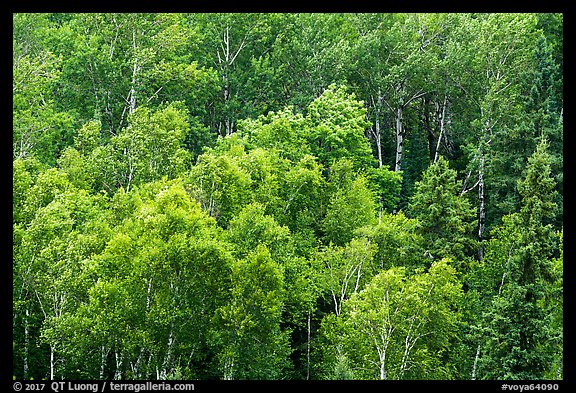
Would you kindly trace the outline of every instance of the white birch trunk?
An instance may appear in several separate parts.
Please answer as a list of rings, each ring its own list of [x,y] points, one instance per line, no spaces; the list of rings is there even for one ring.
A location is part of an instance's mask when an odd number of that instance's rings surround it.
[[[445,121],[445,117],[447,102],[447,98],[445,95],[442,108],[442,112],[439,116],[440,132],[437,143],[435,151],[434,163],[436,163],[439,157],[439,153],[441,141],[444,135]]]
[[[310,380],[310,349],[311,329],[311,313],[309,310],[307,320],[307,375],[306,380]]]
[[[403,153],[404,134],[403,125],[403,121],[402,117],[403,115],[403,111],[402,106],[397,107],[396,122],[396,140],[397,144],[396,149],[395,172],[399,172],[401,169],[401,165]]]
[[[160,379],[164,380],[167,379],[169,369],[171,364],[173,347],[175,339],[174,338],[174,326],[172,321],[172,324],[168,339],[167,346],[167,350],[165,358],[162,366],[162,370],[160,374]]]
[[[50,346],[50,379],[53,380],[54,380],[54,348],[52,344]]]
[[[478,240],[480,245],[478,252],[479,259],[480,263],[483,259],[484,253],[484,248],[483,243],[482,245],[486,216],[485,208],[484,179],[484,167],[485,159],[483,149],[480,154],[480,159],[478,187],[479,205],[478,233]]]
[[[106,359],[109,352],[103,344],[101,347],[101,360],[100,375],[99,373],[100,380],[103,380],[104,378],[104,374],[106,362]]]
[[[481,343],[479,343],[477,347],[477,349],[473,366],[472,372],[471,379],[474,380],[476,379],[477,365],[478,360],[480,355]]]
[[[120,380],[121,378],[121,371],[122,359],[122,355],[120,355],[117,349],[115,352],[116,368],[114,375],[114,380]]]
[[[383,97],[379,88],[378,95],[376,103],[373,97],[371,97],[372,104],[374,108],[375,113],[374,118],[374,129],[371,129],[374,140],[376,144],[377,149],[377,153],[379,168],[383,166],[382,148],[381,139],[381,126],[380,122],[381,108],[383,104]]]
[[[138,66],[136,52],[137,47],[136,46],[136,33],[134,28],[132,32],[133,38],[133,49],[134,51],[133,58],[134,56],[133,67],[131,85],[129,105],[129,114],[131,114],[135,111],[136,107],[136,93],[135,88],[137,80],[137,76]]]
[[[386,366],[385,359],[381,359],[380,362],[380,380],[386,380],[387,378]]]
[[[26,381],[28,378],[29,367],[28,363],[29,351],[29,330],[28,325],[29,313],[29,309],[27,304],[25,311],[24,330],[24,343],[25,347],[24,348],[23,371],[23,376]]]

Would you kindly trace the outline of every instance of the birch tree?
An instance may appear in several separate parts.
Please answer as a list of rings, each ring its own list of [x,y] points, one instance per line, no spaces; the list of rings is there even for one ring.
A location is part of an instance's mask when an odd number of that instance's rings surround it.
[[[337,317],[341,314],[344,301],[350,297],[353,293],[359,292],[374,273],[373,265],[373,257],[376,249],[369,239],[353,239],[345,246],[341,247],[330,245],[323,248],[314,256],[314,264],[321,273],[321,285],[329,298],[335,314]]]
[[[12,151],[13,159],[35,156],[41,161],[54,166],[56,157],[66,146],[71,140],[70,130],[73,120],[72,116],[66,111],[61,109],[55,99],[54,88],[61,80],[63,59],[54,52],[45,42],[53,31],[45,14],[13,14],[14,27],[13,42],[13,99],[12,104],[13,108]]]
[[[363,290],[353,295],[345,303],[339,321],[332,325],[325,324],[326,334],[333,340],[332,345],[326,352],[332,356],[337,353],[339,348],[349,361],[350,369],[358,379],[398,379],[425,378],[441,361],[443,354],[450,347],[450,338],[454,335],[458,316],[450,309],[458,300],[461,295],[461,289],[456,278],[454,269],[450,267],[445,259],[434,263],[428,272],[421,272],[413,276],[407,276],[404,268],[400,267],[385,270],[374,276]],[[454,371],[445,369],[439,372],[449,374]]]
[[[512,116],[518,108],[519,92],[519,77],[521,70],[529,66],[529,41],[534,37],[536,20],[533,15],[517,14],[491,14],[483,18],[471,20],[469,24],[461,26],[466,28],[456,30],[455,34],[463,35],[469,46],[463,52],[454,52],[458,48],[463,49],[460,43],[451,44],[447,56],[454,56],[454,61],[461,65],[464,72],[454,74],[453,83],[463,91],[476,110],[476,118],[470,123],[474,130],[475,140],[469,144],[470,157],[468,173],[464,181],[461,193],[464,194],[478,187],[478,221],[477,238],[480,243],[478,258],[483,259],[483,242],[487,219],[486,214],[487,210],[486,177],[490,175],[493,139],[505,138],[511,124]],[[476,44],[472,45],[468,38],[470,33],[476,38]],[[472,74],[466,73],[465,69],[472,70]],[[469,78],[467,83],[462,76]],[[477,175],[471,178],[473,171]],[[473,179],[478,179],[472,186]]]

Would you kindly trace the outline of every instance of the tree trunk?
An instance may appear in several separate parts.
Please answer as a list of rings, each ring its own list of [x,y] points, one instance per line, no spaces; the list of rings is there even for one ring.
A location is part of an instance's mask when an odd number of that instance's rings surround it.
[[[135,111],[136,107],[136,96],[135,87],[137,82],[137,78],[138,66],[136,52],[137,48],[136,43],[136,33],[134,28],[132,32],[133,38],[133,51],[134,49],[133,58],[134,58],[131,85],[130,95],[129,102],[129,114],[131,114]]]
[[[311,313],[309,310],[307,320],[307,373],[306,380],[310,380],[310,348],[311,328]]]
[[[147,289],[147,294],[146,309],[147,313],[150,311],[151,299],[152,277],[148,282]]]
[[[23,371],[23,377],[26,381],[28,378],[29,366],[28,362],[29,354],[29,330],[28,326],[29,312],[29,308],[27,304],[25,311],[24,330],[24,348]]]
[[[227,71],[223,74],[224,84],[223,99],[224,104],[225,118],[224,122],[225,128],[225,136],[229,136],[232,132],[231,127],[230,114],[229,116],[228,104],[230,97],[230,88],[229,84]],[[228,66],[226,63],[226,69]]]
[[[167,346],[167,350],[165,358],[162,366],[162,370],[160,374],[160,379],[164,380],[167,379],[168,374],[169,370],[172,360],[172,355],[175,338],[174,340],[174,322],[172,322],[172,324],[168,339]]]
[[[377,99],[376,103],[373,96],[371,96],[372,104],[374,111],[374,128],[372,132],[376,145],[377,149],[377,153],[379,168],[383,166],[382,150],[381,137],[381,128],[380,119],[382,111],[381,109],[383,104],[383,97],[379,88],[378,93]]]
[[[105,367],[106,363],[106,359],[109,352],[103,344],[101,347],[101,359],[100,376],[100,380],[103,380],[104,378]]]
[[[486,214],[485,210],[484,173],[484,166],[485,160],[483,148],[481,148],[480,157],[479,173],[478,188],[479,201],[478,236],[479,246],[478,253],[479,261],[482,262],[484,253],[483,236],[484,231],[485,227]]]
[[[387,374],[385,365],[385,361],[381,360],[380,365],[380,379],[382,380],[386,380],[387,378]]]
[[[480,354],[481,344],[479,343],[477,347],[477,349],[473,366],[471,378],[473,380],[477,379],[476,378],[477,364]]]
[[[118,350],[115,351],[116,369],[114,375],[114,380],[120,380],[121,378],[121,372],[122,358],[121,354],[119,354]]]
[[[382,348],[376,342],[376,348],[379,356],[380,366],[379,370],[380,376],[380,380],[387,380],[386,359],[387,353],[387,349],[392,331],[391,329],[388,329],[387,335],[385,337],[381,332],[380,339],[382,343]],[[375,342],[378,340],[374,337]]]
[[[447,98],[445,95],[442,107],[442,111],[438,113],[438,119],[440,127],[440,132],[436,146],[434,160],[433,162],[436,163],[439,157],[439,153],[441,141],[444,135],[445,122],[445,118],[447,102]]]
[[[50,379],[53,380],[54,380],[54,348],[52,344],[50,344]]]
[[[399,172],[401,169],[401,164],[403,152],[404,135],[403,124],[403,108],[401,104],[397,109],[396,120],[396,138],[397,144],[396,149],[395,172]]]
[[[382,151],[381,140],[380,121],[378,117],[377,117],[375,121],[375,125],[374,138],[376,143],[379,168],[381,168],[383,165]]]

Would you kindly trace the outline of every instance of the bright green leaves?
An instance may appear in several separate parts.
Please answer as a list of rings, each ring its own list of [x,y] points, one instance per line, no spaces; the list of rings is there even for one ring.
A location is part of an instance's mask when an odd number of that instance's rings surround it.
[[[369,239],[353,239],[343,247],[333,246],[332,244],[322,249],[315,255],[313,264],[320,273],[320,283],[321,287],[329,296],[335,312],[337,316],[341,313],[343,303],[351,294],[359,291],[365,284],[368,278],[372,276],[376,270],[372,264],[375,248]]]
[[[328,206],[326,214],[322,226],[325,233],[326,243],[332,242],[337,245],[343,245],[352,239],[355,230],[363,226],[375,223],[376,219],[376,205],[374,201],[374,196],[368,188],[366,177],[359,176],[351,182],[350,188],[342,188],[335,192]]]
[[[283,303],[285,298],[283,279],[283,268],[271,259],[268,249],[264,246],[259,246],[245,258],[234,263],[231,274],[232,284],[230,302],[217,310],[214,321],[213,342],[218,351],[219,367],[222,379],[280,379],[289,366],[288,359],[290,352],[287,333],[280,328]]]
[[[128,119],[128,125],[117,134],[111,137],[108,143],[100,145],[100,135],[101,131],[99,122],[91,121],[84,125],[74,139],[74,146],[65,150],[58,161],[59,166],[68,173],[72,182],[80,187],[89,189],[93,187],[103,189],[112,194],[118,187],[128,190],[135,185],[161,179],[162,177],[173,178],[181,174],[190,167],[191,155],[183,146],[190,129],[187,110],[182,103],[177,102],[166,105],[162,105],[155,111],[143,106],[138,108]]]
[[[259,147],[270,149],[277,149],[282,156],[291,160],[297,161],[310,152],[307,139],[305,118],[300,114],[293,112],[293,107],[288,107],[277,112],[270,112],[265,116],[261,115],[256,119],[246,119],[238,123],[239,133],[248,135],[250,141]]]
[[[451,370],[443,366],[443,354],[449,349],[451,340],[455,335],[458,316],[452,309],[457,303],[462,294],[455,271],[444,259],[433,264],[427,272],[419,272],[414,275],[407,275],[404,268],[394,268],[383,271],[373,277],[363,290],[355,294],[343,304],[341,318],[330,324],[326,321],[323,333],[332,345],[324,355],[329,359],[333,359],[334,368],[332,372],[340,368],[339,364],[344,357],[348,362],[348,369],[357,379],[402,379],[439,377],[446,378],[450,377]],[[334,375],[328,370],[329,377]]]
[[[368,167],[373,160],[369,142],[364,136],[364,131],[369,125],[365,118],[366,111],[362,102],[356,100],[354,94],[348,95],[343,87],[338,87],[331,85],[315,100],[309,105],[306,118],[308,119],[311,129],[309,135],[312,152],[326,166],[330,166],[334,161],[345,157],[351,159],[357,167]]]
[[[165,176],[172,178],[184,171],[189,163],[189,153],[181,147],[189,128],[187,121],[187,115],[184,109],[176,104],[171,104],[153,113],[146,108],[140,108],[129,118],[129,125],[110,141],[112,160],[116,165],[107,172],[114,174],[115,181],[128,190],[133,183],[150,181]]]
[[[102,251],[86,264],[92,283],[85,300],[77,310],[64,317],[50,329],[53,335],[59,325],[64,330],[68,320],[79,319],[97,328],[87,335],[94,335],[92,340],[76,340],[75,336],[57,341],[70,346],[75,342],[86,351],[114,353],[117,363],[108,362],[107,356],[92,367],[93,376],[99,368],[109,378],[125,377],[130,378],[154,377],[163,379],[172,376],[177,370],[176,359],[185,355],[194,365],[202,359],[201,350],[207,346],[205,328],[209,323],[216,308],[222,305],[227,297],[224,289],[229,286],[231,256],[224,244],[218,241],[220,237],[215,221],[206,215],[178,181],[150,183],[134,192],[140,200],[136,208],[114,229],[115,233]],[[206,370],[199,364],[188,373],[202,373]],[[132,368],[123,367],[132,363]]]
[[[392,267],[403,266],[409,270],[421,267],[429,258],[423,258],[425,254],[423,238],[421,233],[419,233],[417,220],[408,218],[401,212],[395,215],[391,214],[383,214],[379,219],[378,224],[370,226],[363,227],[357,230],[357,235],[368,240],[374,244],[376,248],[376,252],[374,256],[374,265],[381,269],[387,269]]]
[[[290,232],[288,228],[279,226],[273,217],[264,214],[264,206],[257,203],[254,203],[247,206],[238,213],[230,223],[229,227],[228,236],[229,240],[237,247],[237,256],[244,257],[247,255],[259,245],[264,245],[269,249],[272,255],[283,257],[289,255],[290,239]]]
[[[357,100],[353,93],[348,93],[344,86],[330,85],[323,93],[308,105],[305,116],[293,113],[293,107],[288,107],[281,111],[270,113],[266,116],[261,116],[256,120],[249,120],[240,123],[242,133],[248,135],[250,140],[257,146],[279,149],[283,157],[296,161],[309,153],[317,157],[324,167],[329,167],[336,161],[343,158],[351,159],[356,169],[372,167],[373,160],[369,141],[364,136],[364,132],[369,124],[365,121],[366,111],[362,102]]]
[[[562,177],[562,14],[96,14],[15,14],[13,42],[13,295],[14,377],[54,379],[311,379],[558,378],[562,376]]]
[[[314,156],[306,155],[284,174],[284,185],[279,189],[282,200],[282,206],[277,216],[280,223],[289,227],[292,232],[302,234],[303,239],[309,246],[314,243],[314,238],[319,231],[319,225],[322,218],[325,198],[324,194],[326,190],[327,184],[322,174],[322,167]]]
[[[249,201],[249,190],[251,182],[250,176],[238,163],[236,158],[244,155],[243,149],[236,149],[236,153],[219,155],[211,153],[205,153],[199,157],[196,165],[191,168],[188,176],[192,194],[201,204],[202,208],[211,216],[217,218],[219,222],[226,223],[243,205]]]
[[[49,169],[39,174],[22,209],[26,214],[21,226],[15,226],[16,239],[13,254],[15,314],[19,317],[15,320],[37,336],[33,339],[37,344],[30,348],[27,334],[19,335],[16,340],[24,343],[26,347],[26,361],[38,362],[44,353],[50,353],[55,362],[64,355],[66,350],[63,338],[58,329],[59,324],[85,300],[91,284],[91,273],[87,267],[89,259],[102,251],[110,234],[104,200],[101,195],[90,195],[86,191],[77,189],[66,180],[66,176],[55,169]],[[64,363],[56,367],[54,363],[50,364],[49,376],[68,374],[68,363]],[[31,315],[31,310],[43,316],[42,320]],[[38,375],[34,369],[31,376]]]

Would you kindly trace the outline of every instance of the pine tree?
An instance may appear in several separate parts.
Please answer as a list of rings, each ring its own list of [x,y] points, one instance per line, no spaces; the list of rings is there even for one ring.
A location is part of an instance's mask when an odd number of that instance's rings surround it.
[[[504,223],[498,229],[487,250],[486,263],[488,267],[500,266],[501,278],[497,286],[498,294],[494,296],[488,309],[483,315],[486,328],[482,331],[487,338],[487,346],[481,359],[480,378],[495,379],[542,379],[552,367],[555,348],[552,343],[559,332],[552,328],[553,311],[543,305],[547,286],[553,282],[553,263],[558,247],[556,243],[558,238],[549,222],[553,219],[556,207],[553,201],[554,180],[551,176],[550,157],[547,151],[547,142],[543,140],[538,145],[533,155],[529,158],[525,178],[518,182],[518,190],[523,199],[520,212],[504,217]]]
[[[459,195],[459,187],[456,180],[456,171],[449,168],[448,161],[441,156],[438,161],[430,166],[423,174],[423,178],[416,184],[416,191],[410,202],[409,209],[409,214],[418,220],[418,232],[425,238],[425,244],[429,244],[427,255],[435,259],[446,257],[454,257],[462,261],[473,242],[470,237],[473,215],[473,211],[468,200]]]

